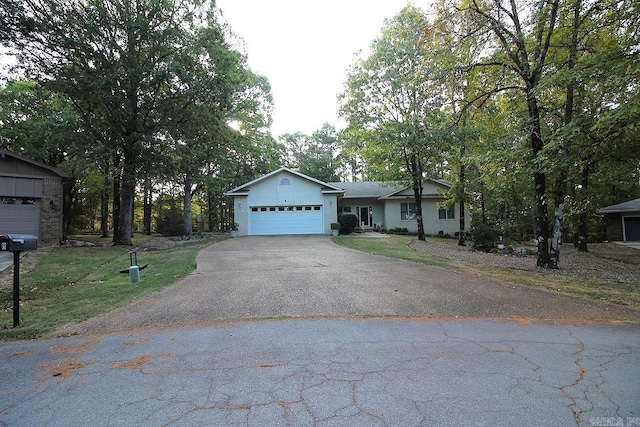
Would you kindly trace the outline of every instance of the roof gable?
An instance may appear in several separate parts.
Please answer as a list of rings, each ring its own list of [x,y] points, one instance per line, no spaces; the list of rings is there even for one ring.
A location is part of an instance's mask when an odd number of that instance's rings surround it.
[[[224,194],[228,196],[232,196],[247,195],[251,186],[268,179],[280,173],[284,172],[316,184],[321,187],[323,193],[335,193],[340,194],[344,192],[344,190],[340,188],[308,176],[285,167],[281,167],[271,172],[226,192]]]
[[[54,175],[58,176],[62,178],[68,178],[70,175],[63,171],[40,162],[34,160],[24,156],[19,155],[9,151],[0,148],[0,161],[10,158],[28,164],[31,171],[32,172],[28,174],[47,176]],[[46,171],[47,172],[43,174],[37,173],[35,172],[39,169]],[[9,171],[4,170],[0,166],[0,172],[7,173]],[[19,167],[14,165],[13,167]],[[8,163],[11,164],[11,161]]]

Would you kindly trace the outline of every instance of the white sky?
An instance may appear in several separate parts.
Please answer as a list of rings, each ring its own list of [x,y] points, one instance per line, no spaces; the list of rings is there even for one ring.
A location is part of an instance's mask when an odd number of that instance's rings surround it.
[[[385,19],[395,17],[409,0],[217,0],[216,4],[235,33],[244,39],[249,65],[254,72],[266,76],[271,83],[275,106],[273,116],[272,135],[277,138],[285,133],[302,132],[309,135],[327,122],[340,129],[342,125],[338,118],[337,94],[342,92],[348,68],[353,63],[353,55],[359,50],[366,50],[375,38],[379,35]],[[426,1],[415,0],[413,4],[426,10]]]

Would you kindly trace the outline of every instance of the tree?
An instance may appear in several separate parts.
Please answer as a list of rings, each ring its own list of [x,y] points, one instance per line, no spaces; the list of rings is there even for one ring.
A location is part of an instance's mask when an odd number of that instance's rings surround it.
[[[337,151],[338,153],[338,137],[336,129],[326,122],[321,128],[315,131],[310,136],[300,132],[289,134],[285,134],[280,137],[281,142],[286,146],[289,154],[289,166],[298,170],[299,172],[325,182],[332,182],[338,180],[337,170],[339,165]]]
[[[545,145],[539,96],[539,86],[548,66],[547,59],[553,34],[557,24],[559,0],[553,0],[537,2],[524,2],[493,0],[482,3],[473,0],[458,7],[460,19],[473,25],[465,25],[461,38],[474,37],[484,41],[484,56],[465,64],[463,68],[469,70],[486,69],[488,88],[481,90],[474,99],[479,100],[497,93],[508,91],[515,91],[521,94],[527,113],[525,128],[528,135],[532,155],[533,175],[536,199],[536,230],[538,253],[537,266],[549,267],[549,232],[547,174],[541,154]]]
[[[71,103],[63,97],[40,86],[37,82],[29,81],[9,81],[5,87],[0,89],[0,147],[31,158],[57,168],[69,158],[78,154],[86,143],[86,134],[82,132],[82,124]]]
[[[132,2],[128,0],[74,0],[70,1],[50,0],[24,0],[27,19],[21,25],[19,35],[12,44],[20,53],[20,60],[29,76],[45,82],[49,87],[71,99],[87,125],[93,128],[100,122],[109,133],[95,132],[105,138],[97,141],[112,151],[115,182],[120,188],[113,188],[120,198],[114,205],[115,218],[114,243],[127,245],[131,243],[132,225],[135,191],[141,166],[151,161],[163,143],[157,136],[170,126],[170,120],[179,120],[189,105],[197,104],[200,98],[183,96],[191,81],[188,68],[183,67],[196,61],[186,61],[184,55],[193,51],[190,47],[199,28],[211,28],[215,23],[213,11],[200,6],[199,2],[171,0],[150,0],[142,2]],[[218,49],[227,49],[223,44]]]
[[[341,98],[341,113],[348,121],[351,134],[361,136],[362,155],[370,167],[377,167],[381,177],[388,180],[400,179],[413,187],[419,240],[425,239],[422,215],[422,185],[425,175],[433,170],[434,165],[439,163],[442,115],[439,109],[441,103],[441,91],[432,75],[435,71],[426,66],[430,63],[426,59],[428,51],[422,42],[425,29],[431,25],[423,14],[414,6],[407,6],[392,20],[386,21],[380,37],[374,41],[371,47],[372,52],[366,59],[356,62],[349,71],[345,91]]]

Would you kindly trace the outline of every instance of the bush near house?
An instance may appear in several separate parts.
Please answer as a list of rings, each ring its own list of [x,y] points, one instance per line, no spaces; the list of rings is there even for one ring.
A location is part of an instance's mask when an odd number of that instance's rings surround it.
[[[338,215],[338,221],[340,224],[340,234],[351,234],[358,225],[359,221],[358,216],[352,213],[342,213]]]
[[[476,250],[489,252],[497,248],[497,242],[500,237],[500,230],[495,226],[479,223],[481,224],[474,224],[471,229],[470,236],[472,240],[472,250]]]

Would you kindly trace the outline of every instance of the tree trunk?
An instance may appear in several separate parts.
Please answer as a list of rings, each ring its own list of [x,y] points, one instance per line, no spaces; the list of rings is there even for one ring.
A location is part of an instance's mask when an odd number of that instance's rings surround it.
[[[187,172],[185,176],[184,187],[184,235],[190,235],[193,233],[192,216],[192,198],[191,191],[192,183],[191,181],[192,177],[190,172]]]
[[[536,225],[535,229],[537,237],[537,266],[546,268],[549,264],[549,222],[547,208],[546,175],[538,164],[536,172],[534,170],[534,180],[536,200]],[[526,93],[529,117],[529,132],[534,161],[534,165],[543,148],[544,142],[542,136],[540,120],[540,114],[536,98],[532,87]]]
[[[466,226],[465,221],[465,166],[464,162],[465,150],[465,144],[463,140],[460,149],[459,183],[460,188],[459,191],[459,232],[458,245],[462,246],[466,246],[466,242],[465,229]]]
[[[424,231],[424,227],[422,211],[422,167],[419,162],[415,153],[410,154],[410,160],[409,165],[412,176],[412,183],[414,194],[417,226],[418,230],[418,240],[425,241],[426,239]]]
[[[577,248],[579,252],[588,252],[587,242],[588,226],[588,218],[586,208],[586,203],[582,202],[581,205],[579,217],[578,234],[578,239]],[[588,184],[589,166],[588,161],[584,166],[582,170],[581,187],[581,192],[586,193]]]
[[[481,177],[480,180],[480,193],[481,213],[481,221],[483,225],[487,225],[486,213],[485,196],[484,185]]]
[[[113,192],[112,198],[113,208],[112,214],[113,222],[113,237],[112,242],[116,245],[118,241],[117,239],[117,235],[119,228],[120,218],[121,194],[122,172],[122,168],[120,158],[117,151],[114,156]]]
[[[144,233],[147,235],[151,235],[152,197],[152,192],[151,179],[147,176],[145,180],[144,196],[143,209],[143,223]]]
[[[132,149],[127,147],[124,152],[124,157],[122,179],[120,201],[120,213],[118,217],[118,224],[117,233],[114,232],[115,243],[118,245],[132,245],[133,217],[135,193],[135,166],[134,159],[135,155]]]
[[[110,173],[109,162],[107,159],[104,174],[104,184],[101,196],[101,216],[100,220],[101,226],[101,238],[105,238],[108,237],[108,230],[109,208],[109,198],[110,194],[109,190],[110,186]]]
[[[555,208],[553,236],[551,246],[549,268],[555,269],[559,268],[560,250],[563,241],[564,225],[564,204],[567,193],[568,169],[568,159],[571,149],[571,140],[565,137],[559,154],[561,164],[556,183],[556,190],[554,200]],[[573,25],[571,42],[567,67],[570,71],[575,68],[577,57],[578,34],[580,26],[580,16],[581,0],[576,0],[574,7]],[[575,86],[573,82],[567,84],[563,123],[566,127],[572,122],[574,109],[574,100]]]

